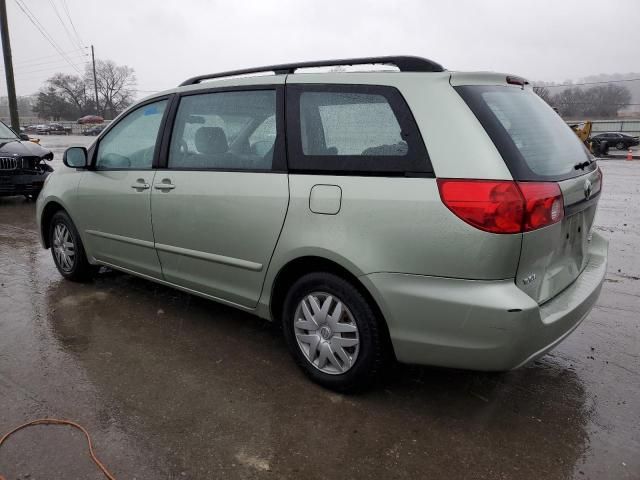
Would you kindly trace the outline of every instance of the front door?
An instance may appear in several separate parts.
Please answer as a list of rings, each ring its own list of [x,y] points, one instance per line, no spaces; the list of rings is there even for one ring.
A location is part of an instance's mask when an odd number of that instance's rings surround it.
[[[284,166],[284,141],[281,105],[283,92],[277,87],[271,86],[258,89],[210,92],[183,95],[177,111],[168,152],[166,169],[158,170],[153,184],[151,203],[155,241],[165,280],[189,289],[245,307],[256,307],[266,272],[285,218],[289,198],[288,181]]]
[[[94,151],[91,168],[82,175],[77,192],[79,209],[77,215],[88,255],[101,262],[155,278],[161,278],[161,267],[155,250],[151,223],[150,196],[155,173],[153,162],[161,124],[167,105],[167,99],[141,106],[124,117],[100,139]]]

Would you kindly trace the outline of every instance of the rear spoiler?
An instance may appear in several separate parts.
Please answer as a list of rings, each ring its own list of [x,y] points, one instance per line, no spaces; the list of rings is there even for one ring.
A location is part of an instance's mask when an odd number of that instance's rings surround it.
[[[475,85],[490,85],[507,86],[511,85],[518,86],[522,88],[531,88],[530,82],[524,78],[511,74],[495,72],[452,72],[450,78],[450,83],[452,86]]]

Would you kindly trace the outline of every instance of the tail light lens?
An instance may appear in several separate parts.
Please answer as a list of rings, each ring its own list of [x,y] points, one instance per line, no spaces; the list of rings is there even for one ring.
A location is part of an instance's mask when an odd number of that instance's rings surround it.
[[[490,232],[503,234],[518,233],[534,230],[560,221],[564,215],[563,197],[558,184],[549,182],[522,182],[483,180],[437,179],[441,200],[454,214],[466,222],[479,229]]]

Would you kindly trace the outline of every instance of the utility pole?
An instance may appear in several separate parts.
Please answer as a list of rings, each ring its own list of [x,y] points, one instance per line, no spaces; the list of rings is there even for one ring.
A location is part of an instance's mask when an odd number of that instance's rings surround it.
[[[6,6],[6,0],[0,0],[0,25],[4,64],[8,94],[9,107],[12,127],[18,135],[20,132],[20,127],[17,102],[13,70],[12,58],[8,25]]]
[[[94,47],[92,44],[91,46],[92,61],[93,67],[93,77],[94,83],[95,99],[96,115],[99,115],[98,88],[97,90],[97,87],[96,69],[95,64]],[[6,0],[0,0],[0,1],[4,2]]]

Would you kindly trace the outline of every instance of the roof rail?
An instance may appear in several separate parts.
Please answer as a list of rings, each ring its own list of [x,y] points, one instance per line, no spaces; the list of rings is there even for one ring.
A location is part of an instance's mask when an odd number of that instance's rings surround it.
[[[202,75],[190,78],[181,83],[179,86],[193,85],[201,82],[205,80],[249,74],[267,72],[273,72],[276,74],[293,74],[297,69],[304,68],[322,67],[333,66],[345,66],[373,64],[386,64],[395,65],[402,72],[441,72],[445,69],[439,64],[430,60],[421,57],[411,56],[382,56],[380,57],[371,57],[304,62],[266,66]]]

